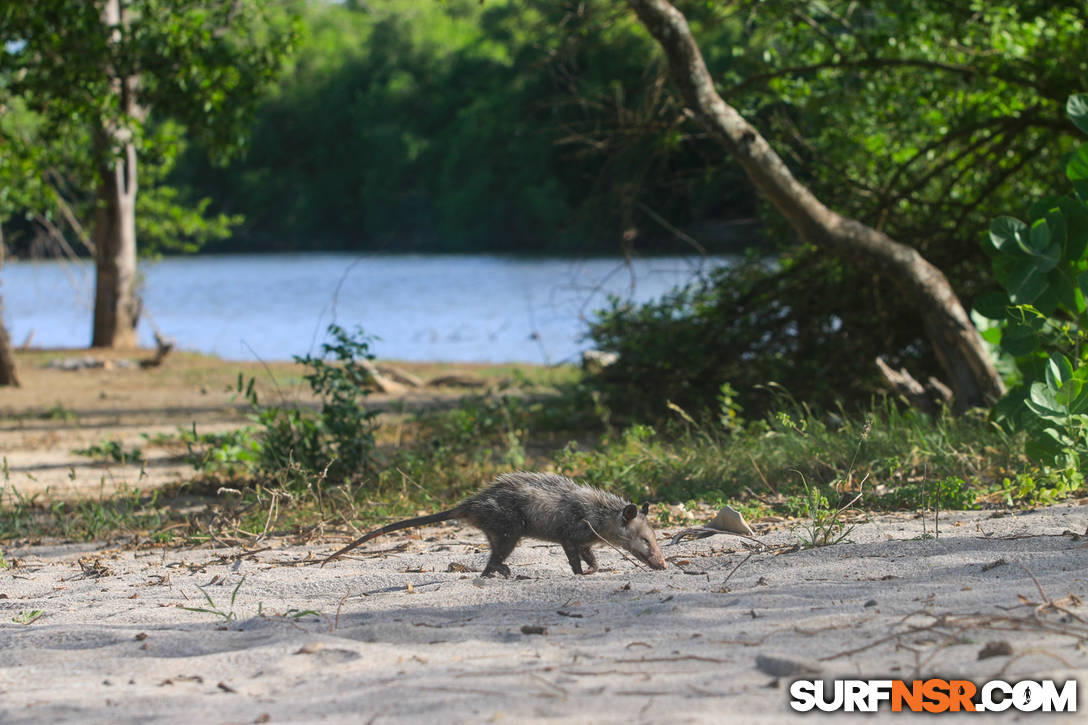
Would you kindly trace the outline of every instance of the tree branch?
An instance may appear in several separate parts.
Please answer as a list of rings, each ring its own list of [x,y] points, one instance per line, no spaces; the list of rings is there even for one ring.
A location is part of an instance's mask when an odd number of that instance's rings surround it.
[[[913,249],[853,219],[849,219],[829,209],[800,182],[762,136],[718,94],[701,53],[683,15],[665,0],[626,0],[666,54],[674,82],[698,120],[742,167],[758,190],[784,215],[801,238],[828,252],[849,258],[893,283],[924,321],[936,354],[950,379],[960,408],[988,404],[1004,393],[1003,385],[978,334],[943,273]]]

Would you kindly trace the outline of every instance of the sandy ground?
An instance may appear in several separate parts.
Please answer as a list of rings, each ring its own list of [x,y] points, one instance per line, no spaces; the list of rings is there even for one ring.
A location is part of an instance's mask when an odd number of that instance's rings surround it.
[[[788,706],[788,682],[809,669],[827,678],[960,676],[971,681],[1080,678],[1079,714],[975,715],[971,721],[1085,722],[1088,674],[1088,548],[1088,505],[1081,503],[1010,515],[981,512],[941,515],[939,538],[933,538],[933,523],[908,515],[877,518],[856,528],[849,542],[814,550],[751,550],[738,538],[720,536],[663,547],[671,567],[661,572],[639,570],[608,548],[599,551],[603,571],[587,577],[572,576],[558,547],[525,541],[509,561],[517,578],[481,580],[476,573],[487,558],[482,537],[472,529],[453,525],[388,536],[325,568],[301,565],[305,557],[330,553],[335,545],[302,547],[266,540],[253,549],[129,550],[116,545],[10,546],[4,552],[10,568],[0,571],[0,723],[198,723],[472,723],[509,722],[582,723],[776,722],[821,716],[793,714]],[[784,528],[759,536],[770,545],[795,543],[799,532]],[[853,715],[864,722],[916,719],[884,709],[879,715]],[[979,659],[987,643],[1003,643],[997,656]],[[199,585],[224,615],[183,609],[212,608]]]

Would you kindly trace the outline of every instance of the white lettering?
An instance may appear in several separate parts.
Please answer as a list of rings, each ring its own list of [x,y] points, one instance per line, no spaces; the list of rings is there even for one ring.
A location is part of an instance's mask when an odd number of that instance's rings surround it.
[[[1042,688],[1037,682],[1027,680],[1016,683],[1013,687],[1012,696],[1013,705],[1021,712],[1031,712],[1039,709],[1042,705]]]
[[[891,698],[892,680],[871,680],[868,701],[868,712],[875,712],[879,710],[880,703],[886,701],[890,701]]]
[[[980,711],[994,711],[999,712],[1007,710],[1013,703],[1011,697],[1013,691],[1011,686],[1006,682],[999,680],[993,680],[985,684],[981,691],[981,701],[977,709]],[[994,692],[1000,692],[1002,696],[1001,699],[994,700]]]
[[[816,688],[814,682],[809,680],[795,680],[790,687],[790,694],[792,698],[790,705],[794,710],[802,712],[807,712],[813,709],[816,704],[816,698],[815,694]]]
[[[1066,680],[1060,693],[1053,680],[1043,680],[1041,684],[1043,701],[1043,711],[1072,712],[1077,711],[1077,680]]]

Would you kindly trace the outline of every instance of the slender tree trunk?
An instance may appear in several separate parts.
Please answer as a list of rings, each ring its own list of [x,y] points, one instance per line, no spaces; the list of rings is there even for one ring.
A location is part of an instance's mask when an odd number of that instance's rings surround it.
[[[16,374],[14,357],[9,334],[4,323],[2,298],[0,298],[0,386],[19,386],[19,382]],[[4,257],[4,248],[2,231],[0,231],[0,271],[3,267]]]
[[[107,120],[96,132],[94,141],[98,164],[99,183],[96,195],[95,232],[96,258],[96,291],[92,343],[96,347],[128,348],[137,346],[136,324],[139,316],[139,302],[135,292],[136,268],[135,206],[137,190],[137,154],[128,123],[143,116],[136,102],[136,77],[119,77],[111,67],[111,85],[119,103],[122,118]],[[104,24],[111,29],[111,43],[120,41],[120,29],[125,21],[122,0],[107,0],[103,8]]]
[[[3,306],[2,299],[0,299],[0,386],[20,386],[16,373],[14,357],[9,334],[3,321]]]
[[[684,16],[666,0],[626,0],[629,5],[666,53],[672,77],[692,114],[742,166],[754,184],[788,220],[801,238],[821,249],[850,260],[877,273],[895,285],[905,301],[918,311],[938,358],[949,379],[958,409],[992,404],[1005,390],[979,335],[943,273],[913,249],[861,223],[830,210],[802,185],[757,130],[719,96]]]
[[[96,347],[129,348],[137,346],[136,325],[138,314],[138,301],[135,294],[136,260],[135,216],[135,150],[130,142],[125,147],[126,159],[109,159],[100,172],[95,219],[96,271],[96,290],[92,344]],[[109,150],[110,143],[104,132],[101,142]]]

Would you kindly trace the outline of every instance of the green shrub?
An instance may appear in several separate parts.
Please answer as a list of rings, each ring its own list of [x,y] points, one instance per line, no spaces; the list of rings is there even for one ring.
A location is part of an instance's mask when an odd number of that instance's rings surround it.
[[[596,348],[618,353],[618,361],[585,380],[600,392],[617,418],[656,424],[669,417],[667,402],[673,402],[698,419],[721,415],[722,385],[729,385],[727,405],[756,420],[776,410],[776,394],[767,386],[773,383],[818,408],[831,409],[842,403],[849,411],[864,410],[875,393],[884,387],[870,354],[877,349],[885,351],[888,364],[907,367],[921,375],[940,374],[937,361],[914,344],[922,333],[915,313],[890,309],[875,285],[864,283],[857,272],[832,259],[820,258],[802,249],[771,264],[754,258],[714,269],[688,286],[647,304],[627,305],[615,300],[591,326],[590,335]]]
[[[365,406],[365,399],[370,393],[371,376],[361,361],[374,358],[369,351],[369,339],[358,330],[352,335],[335,324],[328,327],[329,342],[322,344],[322,356],[296,356],[295,360],[309,369],[303,376],[321,403],[317,411],[285,404],[262,406],[255,389],[255,381],[238,376],[237,393],[249,402],[253,409],[254,426],[223,434],[199,434],[182,430],[179,438],[189,447],[188,459],[198,471],[208,474],[234,476],[247,474],[268,477],[288,475],[291,487],[306,486],[315,475],[341,481],[356,480],[375,469],[375,412]]]

